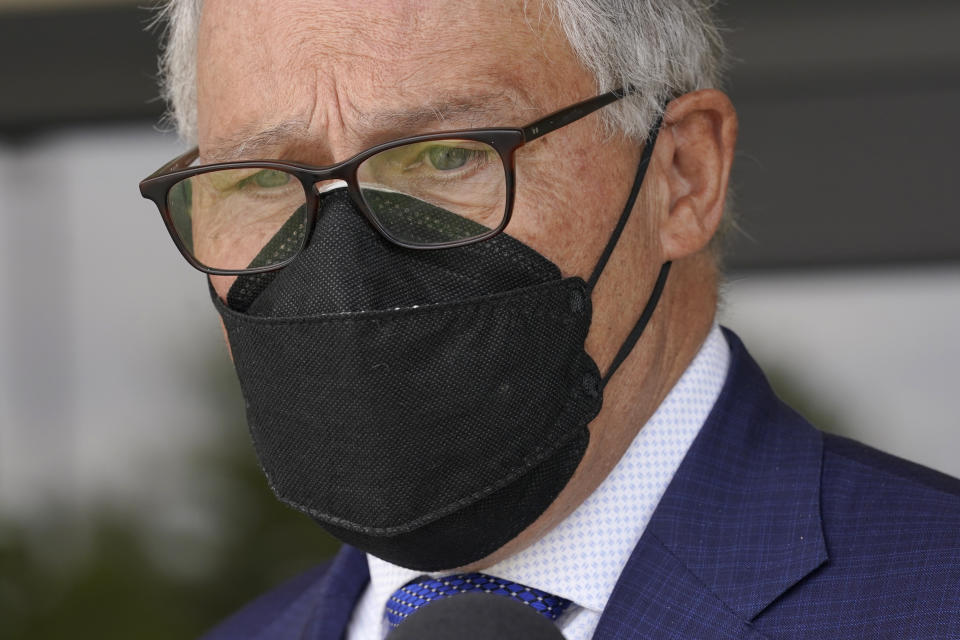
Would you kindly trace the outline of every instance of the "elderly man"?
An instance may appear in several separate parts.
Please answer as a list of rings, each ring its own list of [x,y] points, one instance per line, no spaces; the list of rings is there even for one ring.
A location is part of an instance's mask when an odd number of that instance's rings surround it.
[[[156,202],[180,251],[208,277],[243,389],[255,448],[274,493],[347,543],[332,563],[283,585],[216,628],[211,638],[380,638],[441,603],[472,591],[526,603],[570,638],[927,638],[960,636],[960,483],[815,429],[776,399],[740,341],[715,325],[719,273],[715,240],[722,225],[737,130],[736,111],[717,85],[724,56],[705,0],[460,0],[335,2],[330,0],[173,0],[168,7],[167,90],[181,133],[198,145],[143,182],[142,193]]]

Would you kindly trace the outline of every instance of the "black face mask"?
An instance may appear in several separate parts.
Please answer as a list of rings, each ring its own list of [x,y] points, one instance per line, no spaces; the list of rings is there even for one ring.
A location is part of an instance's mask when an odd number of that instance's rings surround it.
[[[665,264],[645,310],[604,378],[583,347],[591,321],[591,293],[630,215],[649,162],[659,122],[643,153],[629,200],[590,280],[563,278],[558,267],[529,247],[503,233],[479,244],[444,250],[418,251],[396,247],[374,232],[343,190],[332,191],[323,198],[309,245],[295,262],[278,272],[238,277],[224,303],[213,293],[213,299],[224,320],[247,407],[247,416],[254,445],[271,488],[282,501],[309,515],[340,540],[398,565],[427,572],[464,566],[493,553],[535,521],[563,489],[584,455],[589,439],[588,423],[600,412],[603,386],[632,349],[656,306],[670,266]],[[432,226],[468,224],[438,208],[430,218]],[[403,216],[405,195],[386,194]]]

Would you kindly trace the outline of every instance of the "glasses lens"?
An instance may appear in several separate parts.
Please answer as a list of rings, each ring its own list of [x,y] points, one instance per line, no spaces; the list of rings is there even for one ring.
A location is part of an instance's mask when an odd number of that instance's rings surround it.
[[[245,168],[212,171],[186,179],[176,184],[168,193],[167,206],[176,231],[183,245],[200,264],[213,269],[239,270],[276,265],[295,256],[304,245],[307,217],[305,192],[297,178],[286,172],[268,168]]]
[[[388,234],[396,240],[413,245],[428,246],[481,237],[502,225],[506,210],[506,175],[500,154],[489,145],[476,141],[456,139],[443,139],[414,143],[392,148],[366,159],[358,169],[357,177],[361,194],[367,207]]]

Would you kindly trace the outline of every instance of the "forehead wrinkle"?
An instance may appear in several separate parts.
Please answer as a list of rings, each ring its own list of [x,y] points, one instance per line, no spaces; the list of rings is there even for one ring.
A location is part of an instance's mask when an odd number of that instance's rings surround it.
[[[502,91],[477,95],[452,95],[437,101],[412,108],[384,109],[373,111],[356,111],[356,124],[350,127],[357,136],[368,143],[383,142],[386,135],[401,137],[427,132],[434,125],[433,132],[445,123],[461,128],[502,127],[519,126],[536,117],[541,110],[521,92]],[[296,119],[279,123],[262,130],[252,127],[245,127],[235,134],[215,140],[200,152],[204,163],[223,162],[252,157],[261,152],[299,146],[311,136],[309,120]],[[449,130],[455,127],[443,127]]]
[[[432,124],[440,125],[444,123],[454,124],[464,128],[475,127],[511,126],[518,125],[517,118],[525,122],[526,114],[537,110],[535,106],[508,91],[475,95],[452,95],[411,108],[403,109],[382,109],[361,115],[359,126],[370,133],[375,134],[386,131],[415,133]]]

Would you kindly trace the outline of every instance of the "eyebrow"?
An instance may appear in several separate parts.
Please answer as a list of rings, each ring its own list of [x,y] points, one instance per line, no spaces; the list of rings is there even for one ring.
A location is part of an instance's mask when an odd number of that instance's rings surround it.
[[[441,130],[436,127],[448,121],[460,129],[478,128],[495,126],[518,127],[535,118],[540,110],[524,92],[503,91],[478,95],[451,96],[434,103],[406,109],[387,109],[369,113],[360,113],[352,127],[364,141],[384,141]],[[227,137],[215,140],[203,153],[204,163],[231,161],[245,157],[250,158],[268,150],[303,142],[309,134],[309,123],[304,120],[288,120],[264,129],[249,128],[240,130]],[[519,117],[523,122],[514,121]]]

